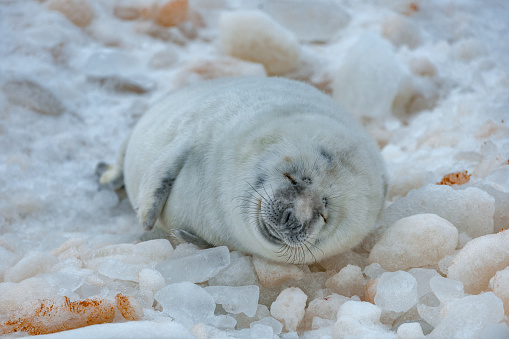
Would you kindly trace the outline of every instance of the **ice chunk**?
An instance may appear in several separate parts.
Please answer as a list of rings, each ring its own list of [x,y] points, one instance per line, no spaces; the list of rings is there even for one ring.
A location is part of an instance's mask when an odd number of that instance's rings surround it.
[[[448,269],[448,278],[462,282],[466,293],[475,294],[487,290],[490,279],[499,271],[509,266],[509,230],[501,232],[487,235],[474,239],[465,245],[454,258]]]
[[[217,275],[209,279],[209,285],[212,286],[218,285],[223,286],[240,286],[251,285],[255,283],[257,279],[254,269],[251,262],[251,257],[247,256],[243,256],[238,252],[233,251],[230,255],[230,264],[219,272]]]
[[[105,77],[111,75],[116,75],[121,74],[127,70],[131,71],[140,67],[141,65],[138,59],[131,54],[117,51],[115,50],[106,50],[101,52],[97,52],[91,55],[86,62],[83,69],[88,75],[96,77]]]
[[[418,300],[417,283],[416,279],[409,273],[402,271],[398,271],[396,272],[387,272],[382,274],[378,279],[376,295],[374,299],[376,305],[387,311],[402,312],[408,311],[411,308],[416,304]]]
[[[467,296],[460,299],[456,299],[443,310],[446,312],[441,321],[430,334],[430,338],[475,338],[479,337],[482,330],[486,326],[500,323],[504,318],[503,302],[491,292],[478,295]]]
[[[129,322],[99,324],[92,326],[88,326],[68,331],[64,331],[50,334],[43,337],[46,339],[66,339],[70,338],[77,339],[88,339],[92,338],[96,339],[127,338],[135,339],[140,338],[157,338],[180,339],[195,339],[195,337],[182,325],[174,321],[127,321]]]
[[[376,243],[371,252],[369,257],[370,263],[377,262],[385,269],[393,271],[406,269],[412,267],[419,267],[436,264],[445,256],[453,253],[456,247],[458,239],[458,230],[448,221],[434,214],[420,214],[408,217],[399,220],[385,232],[380,240]]]
[[[40,277],[35,277],[26,279],[19,283],[5,282],[0,284],[0,314],[6,314],[11,313],[25,303],[37,299],[43,299],[50,298],[58,294],[58,289],[50,284],[48,281]]]
[[[463,297],[464,293],[463,289],[463,285],[461,282],[439,276],[435,276],[429,280],[429,285],[433,292],[443,305],[457,298]]]
[[[411,48],[415,48],[420,44],[421,40],[421,31],[419,27],[415,23],[415,21],[411,20],[404,16],[400,15],[391,15],[384,20],[382,24],[382,35],[396,46],[403,46],[405,45]]]
[[[220,78],[231,77],[256,76],[260,76],[262,77],[267,75],[266,71],[263,65],[259,63],[251,62],[230,57],[222,57],[217,59],[204,59],[202,58],[189,61],[185,66],[181,67],[176,76],[175,82],[177,86],[182,87],[187,85],[205,80]]]
[[[93,8],[87,0],[51,0],[47,2],[48,8],[62,13],[67,19],[79,27],[84,27],[88,26],[94,17],[94,12]]]
[[[156,292],[155,299],[162,305],[163,311],[188,328],[197,323],[206,323],[208,319],[213,317],[216,305],[212,296],[202,288],[190,282],[180,282],[182,283],[171,284]]]
[[[119,310],[123,318],[127,320],[132,321],[140,320],[144,315],[143,309],[135,298],[131,296],[125,296],[121,294],[117,294],[115,297],[116,308]]]
[[[44,334],[68,330],[81,327],[113,321],[115,314],[114,304],[112,300],[95,298],[75,301],[71,301],[66,297],[54,299],[45,299],[33,301],[24,305],[23,308],[5,318],[0,321],[0,335],[9,333],[22,331],[33,335]]]
[[[365,267],[364,272],[369,278],[373,279],[377,278],[387,270],[384,270],[379,263],[375,262]]]
[[[368,280],[366,284],[365,291],[364,301],[366,301],[374,304],[375,303],[374,299],[376,295],[377,291],[378,277],[374,279]]]
[[[338,312],[337,317],[338,319],[334,326],[333,332],[335,337],[342,338],[350,336],[362,337],[383,338],[387,337],[390,338],[388,331],[383,328],[380,319],[382,310],[378,307],[368,302],[356,301],[348,301],[342,305]],[[394,333],[391,338],[396,338],[397,337]]]
[[[398,339],[414,339],[423,338],[425,337],[422,330],[420,323],[403,323],[398,327],[397,331]]]
[[[175,258],[171,258],[157,264],[156,268],[165,278],[166,284],[171,284],[184,281],[195,283],[203,282],[215,276],[224,268],[230,264],[230,254],[228,248],[223,246],[208,249],[196,251],[186,255]]]
[[[337,320],[336,316],[338,311],[342,305],[346,302],[350,300],[350,298],[340,295],[336,294],[332,294],[324,298],[317,298],[311,301],[308,306],[305,313],[301,326],[302,330],[310,330],[313,322],[313,319],[317,317],[335,322]]]
[[[329,271],[334,271],[339,272],[341,269],[349,264],[358,266],[364,268],[367,264],[367,254],[363,253],[361,254],[357,253],[352,250],[348,250],[340,254],[326,259],[321,261],[320,265]]]
[[[152,269],[145,268],[140,271],[138,277],[140,289],[146,289],[151,291],[154,293],[159,290],[165,286],[165,282],[164,278],[159,271]]]
[[[257,321],[253,322],[250,324],[250,328],[252,328],[257,325],[261,325],[270,326],[272,329],[274,334],[278,335],[282,332],[283,326],[279,321],[272,317],[265,317]]]
[[[0,281],[5,281],[4,279],[4,275],[5,273],[11,266],[15,261],[16,259],[16,255],[0,246]]]
[[[503,270],[497,272],[494,277],[490,281],[490,287],[497,297],[499,297],[503,302],[506,315],[509,315],[509,266]]]
[[[325,42],[334,37],[340,29],[347,25],[350,19],[349,15],[345,11],[336,1],[330,0],[316,0],[311,3],[305,0],[290,1],[282,0],[276,1],[266,1],[261,9],[289,29],[301,40],[315,42]]]
[[[430,278],[441,276],[436,270],[420,268],[413,268],[408,271],[416,280],[418,284],[418,297],[419,299],[427,294],[432,292],[430,285]]]
[[[509,338],[509,327],[506,323],[502,323],[500,324],[496,324],[490,325],[481,330],[480,339],[505,339]]]
[[[83,255],[83,259],[89,268],[95,270],[105,261],[109,259],[119,260],[127,264],[147,264],[151,262],[164,260],[172,254],[173,248],[170,242],[165,239],[157,239],[153,240],[145,241],[135,245],[131,244],[123,244],[109,245],[101,247]]]
[[[138,275],[142,269],[146,268],[146,265],[140,264],[125,263],[120,260],[109,258],[103,262],[99,265],[98,269],[98,273],[113,279],[127,280],[135,282],[138,282]]]
[[[333,97],[341,103],[353,114],[358,117],[381,118],[390,116],[392,104],[397,94],[401,82],[404,77],[404,73],[390,43],[375,33],[364,33],[358,40],[347,52],[340,67],[334,76],[332,84]]]
[[[188,15],[188,0],[166,0],[159,9],[155,19],[158,24],[165,27],[169,27],[176,26],[182,23],[187,19]]]
[[[34,276],[41,273],[49,272],[51,268],[58,262],[57,258],[52,255],[48,253],[40,253],[34,252],[29,254],[23,258],[5,273],[4,281],[9,282],[20,282],[26,279]]]
[[[270,308],[271,315],[282,323],[286,331],[296,331],[300,324],[304,316],[307,297],[299,288],[295,288],[288,288],[282,291]]]
[[[106,50],[91,55],[84,66],[84,70],[88,76],[89,80],[99,83],[118,91],[125,91],[129,92],[142,93],[150,91],[154,89],[156,84],[152,79],[140,74],[142,71],[140,61],[131,54],[115,51]]]
[[[259,291],[259,286],[239,286],[235,287],[225,286],[209,286],[205,287],[205,291],[209,293],[214,299],[217,304],[221,304],[225,311],[235,314],[242,313],[246,314],[249,317],[253,317],[256,313],[258,305]]]
[[[274,336],[274,331],[272,327],[270,326],[265,325],[261,324],[256,324],[250,327],[251,331],[251,338],[273,338]]]
[[[298,266],[294,265],[285,265],[271,262],[259,257],[253,257],[253,264],[259,280],[263,287],[270,288],[281,285],[284,282],[290,279],[300,280],[305,276],[304,272]]]
[[[364,291],[366,283],[360,267],[352,265],[348,265],[341,269],[342,270],[330,278],[326,281],[325,286],[330,289],[336,293],[349,297],[356,295],[360,297],[361,299],[364,298]]]
[[[224,53],[234,57],[249,61],[263,64],[270,75],[279,75],[284,74],[295,69],[298,63],[300,55],[300,47],[297,40],[294,35],[263,12],[262,11],[236,11],[223,14],[220,19],[219,26],[220,42]]]
[[[451,187],[446,185],[427,185],[416,190],[409,192],[407,196],[395,202],[385,209],[379,224],[388,226],[393,224],[400,219],[417,214],[428,213],[433,213],[449,221],[457,228],[459,233],[464,232],[469,236],[473,238],[492,233],[494,225],[493,223],[494,207],[495,202],[494,198],[487,193],[477,188],[469,188],[457,191]]]
[[[490,173],[484,180],[474,182],[464,186],[471,187],[475,187],[483,190],[492,196],[495,200],[494,225],[494,232],[499,232],[502,228],[506,228],[509,223],[509,185],[507,182],[507,177],[509,177],[509,166],[503,166],[503,167]]]
[[[65,108],[59,99],[48,89],[34,81],[25,79],[14,79],[6,82],[2,88],[10,102],[16,105],[19,105],[36,112],[44,115],[55,116],[60,116],[65,110]]]
[[[256,314],[252,317],[247,317],[244,313],[240,313],[235,315],[235,318],[237,321],[236,329],[241,329],[248,328],[252,322],[258,321],[264,318],[269,317],[270,317],[270,312],[267,306],[259,304],[257,308]]]

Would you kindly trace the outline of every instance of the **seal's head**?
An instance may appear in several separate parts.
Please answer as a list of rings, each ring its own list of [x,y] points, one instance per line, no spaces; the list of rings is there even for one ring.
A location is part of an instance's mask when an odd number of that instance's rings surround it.
[[[381,210],[384,198],[382,177],[377,181],[370,180],[374,176],[366,168],[356,146],[329,149],[321,145],[307,145],[291,150],[290,146],[285,147],[285,153],[269,152],[270,156],[256,166],[258,173],[256,181],[250,185],[242,202],[245,217],[249,218],[257,244],[264,247],[263,254],[269,259],[291,263],[311,263],[341,252],[358,244],[372,229],[377,216]],[[381,188],[373,190],[373,185]]]

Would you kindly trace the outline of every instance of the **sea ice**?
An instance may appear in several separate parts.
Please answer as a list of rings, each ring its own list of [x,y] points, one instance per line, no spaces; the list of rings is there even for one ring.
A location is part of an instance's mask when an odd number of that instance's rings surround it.
[[[350,17],[346,11],[336,2],[332,0],[316,0],[311,3],[305,0],[289,1],[279,0],[277,1],[267,1],[263,3],[262,10],[289,29],[301,40],[315,42],[326,42],[335,36],[339,30],[348,24]]]
[[[463,285],[461,282],[439,276],[434,276],[429,280],[429,285],[436,297],[440,300],[441,304],[445,304],[457,298],[460,298],[464,296]]]
[[[485,191],[492,196],[495,200],[494,225],[494,232],[498,232],[504,228],[506,228],[509,223],[509,185],[503,177],[509,177],[509,166],[503,166],[503,167],[490,173],[484,180],[482,180],[466,184],[464,188],[475,187]]]
[[[347,51],[339,69],[333,75],[332,89],[334,98],[341,103],[353,114],[358,117],[383,118],[390,116],[392,104],[398,92],[400,83],[404,77],[404,73],[391,44],[375,33],[363,33],[358,39],[354,45]]]
[[[164,276],[167,284],[171,284],[186,281],[196,283],[204,282],[218,274],[221,270],[229,265],[230,261],[230,254],[228,248],[224,246],[217,247],[196,251],[186,255],[175,258],[171,258],[161,262],[156,265],[156,269]]]
[[[469,188],[457,191],[451,187],[446,185],[427,185],[416,190],[409,192],[407,196],[395,202],[385,209],[380,221],[380,225],[390,226],[400,219],[417,214],[428,213],[435,214],[447,220],[457,228],[459,233],[464,232],[469,236],[473,238],[492,233],[494,225],[493,220],[495,199],[487,193],[477,188]]]
[[[4,277],[4,281],[9,282],[20,282],[28,278],[33,277],[40,273],[44,273],[49,272],[52,267],[58,262],[57,258],[52,255],[48,253],[42,252],[32,252],[32,253],[24,257],[7,271]]]
[[[142,269],[146,268],[146,265],[140,264],[125,263],[120,260],[109,258],[100,264],[97,271],[101,274],[110,278],[114,279],[127,280],[131,281],[138,282],[138,275]]]
[[[326,270],[339,272],[342,268],[348,265],[354,265],[363,268],[367,265],[367,253],[357,253],[351,249],[346,251],[339,254],[328,258],[324,260],[320,261],[320,265],[324,267]]]
[[[235,314],[242,313],[246,314],[249,317],[253,317],[256,313],[258,305],[259,291],[259,286],[237,286],[233,287],[229,286],[208,286],[204,288],[214,299],[217,304],[221,304],[225,311]]]
[[[238,252],[235,251],[230,253],[230,264],[219,272],[217,275],[209,279],[208,284],[211,286],[239,286],[252,285],[256,282],[257,278],[249,256],[244,256]]]
[[[384,269],[392,271],[403,270],[412,267],[419,267],[437,264],[440,259],[449,254],[453,253],[456,247],[458,239],[458,230],[448,221],[434,214],[418,214],[398,220],[395,224],[388,228],[373,248],[369,257],[371,263],[378,262]]]
[[[504,307],[506,315],[509,315],[509,266],[503,270],[498,271],[490,281],[490,287],[497,297],[499,297],[504,303]]]
[[[402,312],[408,311],[411,308],[417,303],[418,299],[417,281],[411,274],[403,271],[398,271],[396,272],[387,272],[382,274],[378,279],[377,288],[377,292],[374,299],[376,305],[387,311]]]
[[[496,324],[490,325],[486,327],[482,330],[480,335],[480,339],[505,339],[509,338],[509,327],[508,325],[504,323],[499,323],[501,324]]]
[[[19,105],[36,112],[44,115],[55,116],[59,116],[64,113],[65,108],[61,101],[56,97],[54,93],[40,84],[34,81],[26,79],[13,79],[6,82],[2,87],[5,94],[10,102],[16,105]]]
[[[279,75],[284,74],[296,68],[300,57],[300,47],[297,40],[293,34],[266,14],[260,11],[240,11],[224,13],[220,18],[219,25],[220,42],[223,50],[226,54],[245,60],[263,64],[270,75]]]
[[[380,322],[380,319],[382,310],[378,307],[368,302],[356,301],[348,301],[342,305],[337,314],[337,321],[334,326],[333,332],[335,338],[342,338],[350,336],[368,338],[397,338],[396,334],[392,334],[385,329]]]
[[[69,21],[73,22],[76,26],[81,27],[85,27],[90,24],[94,17],[94,9],[87,0],[51,0],[46,3],[49,9],[58,11],[62,13]]]
[[[5,281],[4,279],[4,275],[6,271],[10,268],[15,261],[16,259],[16,255],[1,246],[0,247],[0,281]]]
[[[273,262],[271,262],[259,257],[253,257],[253,263],[254,267],[259,280],[262,286],[266,288],[270,288],[275,287],[280,285],[284,282],[290,279],[301,280],[305,275],[302,269],[295,265],[284,265]]]
[[[415,322],[416,323],[404,323],[399,326],[397,330],[397,333],[398,339],[414,339],[423,338],[425,337],[423,333],[421,325],[419,323]]]
[[[444,313],[440,322],[430,334],[429,338],[477,338],[484,327],[501,322],[504,318],[503,302],[491,292],[487,292],[479,295],[470,295],[453,301],[441,312]]]
[[[270,326],[272,329],[274,334],[278,335],[282,332],[283,326],[279,321],[272,317],[264,317],[258,321],[252,322],[250,325],[251,329],[254,326],[261,324],[261,325]]]
[[[348,265],[343,268],[336,274],[330,278],[326,281],[325,286],[330,289],[334,292],[344,296],[349,297],[356,295],[362,299],[364,296],[364,291],[366,283],[360,267],[352,265]]]
[[[165,239],[156,239],[137,243],[139,244],[119,244],[103,246],[84,254],[82,257],[87,267],[93,270],[97,270],[104,261],[112,259],[121,261],[126,264],[148,264],[155,261],[160,261],[169,257],[173,253],[173,248],[170,242]]]
[[[156,338],[179,339],[196,339],[183,325],[173,321],[165,321],[161,322],[151,321],[130,321],[128,322],[99,324],[80,328],[68,331],[63,331],[42,336],[41,338],[50,339],[66,339],[70,338],[77,339],[109,339],[113,338],[134,339],[147,339]]]
[[[155,298],[162,306],[164,312],[172,317],[178,322],[183,324],[186,328],[190,328],[197,323],[206,323],[210,318],[214,317],[214,312],[216,305],[212,296],[202,288],[192,283],[186,281],[179,283],[171,284],[156,292]]]
[[[377,278],[387,270],[384,270],[379,263],[375,262],[365,267],[364,272],[369,278],[373,279]]]
[[[145,268],[139,272],[138,276],[138,280],[140,289],[145,289],[149,290],[154,293],[159,290],[165,286],[165,280],[159,271],[153,269]]]
[[[343,304],[351,299],[342,295],[333,294],[323,298],[317,298],[311,301],[306,309],[304,317],[301,326],[302,330],[311,330],[314,319],[318,317],[322,319],[333,321],[335,322],[337,319],[337,313],[339,309]]]
[[[488,289],[488,285],[490,280],[497,272],[509,266],[509,229],[495,234],[490,234],[474,239],[465,245],[454,258],[448,269],[447,277],[451,279],[463,282],[465,292],[471,294],[477,294]]]
[[[299,288],[288,288],[282,291],[270,308],[271,315],[282,323],[286,331],[296,331],[300,324],[304,316],[307,297]]]
[[[437,271],[432,269],[418,268],[413,268],[407,271],[417,280],[418,286],[418,297],[419,299],[424,296],[432,292],[432,288],[430,286],[430,278],[441,276]]]

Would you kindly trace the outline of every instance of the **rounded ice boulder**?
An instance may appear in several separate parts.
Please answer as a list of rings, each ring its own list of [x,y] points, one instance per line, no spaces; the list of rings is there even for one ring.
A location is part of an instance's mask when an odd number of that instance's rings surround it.
[[[370,263],[378,263],[385,269],[391,271],[403,270],[414,267],[419,267],[436,264],[444,257],[453,253],[456,247],[458,239],[458,229],[448,221],[434,214],[419,214],[408,217],[399,220],[384,233],[379,241],[376,243],[371,252],[369,258]]]

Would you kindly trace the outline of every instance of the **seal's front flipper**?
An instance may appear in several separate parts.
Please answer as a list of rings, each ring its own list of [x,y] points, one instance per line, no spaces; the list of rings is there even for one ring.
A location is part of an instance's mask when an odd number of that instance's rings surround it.
[[[179,144],[172,143],[166,146],[156,159],[142,176],[139,188],[138,203],[137,209],[139,219],[145,230],[151,230],[154,226],[169,196],[175,181],[188,156],[189,150],[183,143]]]
[[[201,238],[193,234],[183,230],[179,229],[176,229],[172,231],[172,233],[180,242],[184,242],[191,243],[198,247],[202,249],[210,248],[213,247],[213,246]]]

